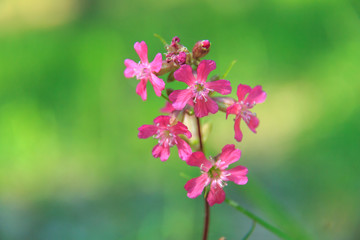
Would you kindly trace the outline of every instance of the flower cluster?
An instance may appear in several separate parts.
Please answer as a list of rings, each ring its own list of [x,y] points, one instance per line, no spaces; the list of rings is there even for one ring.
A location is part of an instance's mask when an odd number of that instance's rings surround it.
[[[232,144],[225,145],[219,155],[212,157],[206,158],[203,150],[200,123],[199,119],[221,111],[226,113],[226,120],[230,114],[235,115],[234,133],[236,142],[242,141],[243,135],[240,126],[241,119],[248,125],[249,129],[255,133],[260,121],[252,110],[255,105],[265,101],[266,95],[261,86],[252,87],[242,84],[238,85],[237,94],[238,100],[230,97],[220,96],[214,96],[214,94],[227,95],[231,94],[232,90],[230,81],[216,77],[209,78],[210,73],[216,69],[216,63],[212,60],[201,60],[209,53],[211,44],[208,40],[198,41],[190,52],[185,46],[181,45],[179,37],[174,37],[171,43],[165,45],[164,60],[161,53],[157,54],[152,62],[148,62],[148,50],[145,42],[136,42],[134,48],[141,60],[137,63],[129,59],[125,60],[125,77],[130,78],[136,77],[139,82],[136,88],[136,93],[145,101],[147,97],[146,85],[149,80],[156,95],[164,97],[167,101],[165,106],[160,111],[169,115],[162,115],[155,118],[152,125],[144,125],[139,128],[138,138],[148,138],[152,136],[158,141],[152,151],[152,155],[162,161],[167,161],[170,155],[170,150],[173,146],[177,146],[179,158],[185,161],[190,166],[200,167],[201,175],[188,181],[185,185],[185,189],[189,198],[195,198],[205,192],[205,196],[210,206],[222,203],[225,199],[223,188],[227,185],[226,181],[231,181],[242,186],[247,183],[247,168],[243,166],[237,166],[228,170],[229,165],[238,161],[242,152]],[[185,83],[186,88],[174,90],[165,87],[165,82],[158,77],[168,74],[168,83],[174,80]],[[188,124],[188,119],[197,120],[197,131],[193,131],[193,127]],[[192,140],[197,134],[197,141]],[[194,147],[198,150],[193,152]]]

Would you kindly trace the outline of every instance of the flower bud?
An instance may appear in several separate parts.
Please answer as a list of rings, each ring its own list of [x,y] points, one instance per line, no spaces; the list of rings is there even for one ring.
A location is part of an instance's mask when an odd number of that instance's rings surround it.
[[[209,79],[209,82],[214,81],[220,80],[220,76],[217,74],[213,76]]]
[[[226,112],[226,110],[229,106],[233,105],[236,101],[236,100],[230,97],[212,97],[213,100],[218,104],[219,108],[220,111],[225,112]]]
[[[171,88],[166,88],[166,93],[168,96],[175,90]]]
[[[166,52],[167,50],[166,57],[166,62],[170,64],[172,64],[177,68],[184,64],[186,64],[189,59],[190,55],[188,49],[184,46],[179,43],[180,42],[180,38],[176,36],[176,37],[173,38],[171,44],[166,46]]]
[[[176,36],[172,39],[172,41],[171,46],[175,48],[178,48],[178,43],[180,42],[180,38]]]
[[[165,61],[163,59],[162,63],[162,66],[159,72],[155,74],[158,76],[161,76],[169,72],[176,70],[179,67],[177,66],[172,63],[170,63],[165,60]]]
[[[196,117],[186,114],[184,115],[183,124],[188,127],[188,130],[192,133],[192,137],[189,140],[190,145],[194,145],[199,143],[199,140],[197,132],[197,124]]]
[[[174,74],[174,70],[172,73],[171,71],[167,78],[167,82],[169,82],[167,83],[175,81]]]
[[[212,129],[212,124],[208,122],[209,123],[206,123],[201,126],[202,138],[203,142],[206,142],[209,136]]]
[[[203,41],[198,41],[194,46],[192,51],[194,59],[195,58],[201,58],[205,56],[209,53],[210,49],[210,44],[209,40],[201,40]]]
[[[178,65],[182,65],[186,63],[187,55],[185,52],[180,52],[177,56],[177,62],[180,64]]]

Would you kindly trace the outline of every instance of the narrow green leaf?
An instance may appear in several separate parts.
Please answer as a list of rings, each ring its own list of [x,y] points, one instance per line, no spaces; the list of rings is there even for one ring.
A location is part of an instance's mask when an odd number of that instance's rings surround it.
[[[154,32],[154,36],[160,40],[165,46],[168,45],[164,38],[159,35],[155,33]]]
[[[247,234],[246,234],[242,240],[247,240],[253,232],[256,226],[256,221],[253,220],[253,222],[251,228]]]
[[[235,64],[237,61],[238,60],[233,60],[231,64],[229,66],[226,72],[225,73],[222,77],[222,79],[225,79],[227,75],[228,75],[232,68]]]
[[[255,221],[261,225],[269,231],[276,235],[282,239],[289,240],[291,240],[292,239],[280,230],[270,224],[264,220],[257,216],[252,213],[236,203],[235,201],[229,199],[225,199],[226,204],[227,203],[234,208],[248,217]]]

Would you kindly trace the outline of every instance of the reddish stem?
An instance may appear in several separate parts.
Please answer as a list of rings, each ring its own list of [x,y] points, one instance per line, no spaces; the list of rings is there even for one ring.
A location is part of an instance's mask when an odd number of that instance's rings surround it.
[[[203,152],[204,154],[204,150],[202,140],[201,127],[200,120],[197,116],[196,118],[197,122],[198,135],[199,139],[199,151]]]
[[[210,208],[208,203],[206,197],[204,198],[205,206],[205,210],[204,227],[203,236],[203,240],[207,240],[209,226],[210,214]]]
[[[204,223],[203,240],[207,240],[209,227],[210,215],[210,207],[207,201],[207,197],[206,195],[204,196],[205,210]],[[197,122],[198,135],[199,139],[199,151],[203,152],[204,154],[204,149],[202,139],[201,128],[200,119],[198,118],[196,118]]]

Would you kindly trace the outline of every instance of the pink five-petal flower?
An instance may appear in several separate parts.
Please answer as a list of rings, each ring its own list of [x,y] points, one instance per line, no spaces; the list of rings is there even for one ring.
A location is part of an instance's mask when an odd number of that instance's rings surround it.
[[[196,117],[202,117],[206,116],[210,113],[216,113],[218,110],[218,106],[215,101],[211,99],[208,95],[210,92],[214,91],[224,95],[230,94],[232,89],[229,81],[225,80],[219,80],[210,82],[206,82],[208,76],[210,72],[214,70],[216,66],[215,62],[211,60],[202,60],[198,66],[196,76],[194,76],[191,66],[187,65],[182,65],[178,70],[174,72],[174,78],[187,84],[189,88],[182,90],[175,90],[170,94],[169,98],[173,103],[173,107],[178,110],[182,109],[190,102],[194,102],[194,109]]]
[[[216,157],[216,159],[211,158],[208,160],[202,152],[195,152],[191,154],[186,162],[191,166],[195,166],[199,167],[202,173],[199,177],[189,180],[184,187],[187,192],[187,196],[190,198],[195,198],[200,195],[206,186],[211,185],[207,196],[207,200],[210,206],[213,206],[215,203],[220,204],[225,200],[225,193],[222,188],[227,185],[225,181],[232,181],[237,184],[242,185],[246,184],[248,180],[247,175],[246,177],[248,171],[246,167],[242,166],[238,166],[228,170],[227,169],[229,165],[239,160],[241,155],[241,151],[235,148],[235,145],[226,145],[222,150],[221,154]]]
[[[162,57],[161,52],[157,54],[154,59],[150,64],[148,60],[148,54],[147,56],[148,51],[146,43],[144,41],[140,42],[136,42],[133,47],[139,56],[140,60],[139,64],[133,61],[134,60],[126,59],[124,63],[126,67],[124,74],[126,78],[130,78],[135,77],[140,81],[136,88],[136,93],[141,96],[142,100],[146,101],[147,97],[146,85],[149,80],[152,85],[157,96],[161,96],[161,92],[165,87],[164,81],[159,78],[154,74],[160,71],[162,64]]]
[[[240,125],[241,119],[243,119],[252,132],[256,133],[256,129],[259,124],[259,120],[256,116],[256,114],[250,111],[256,104],[263,103],[266,98],[266,93],[262,89],[262,87],[258,85],[253,88],[247,85],[240,84],[237,89],[238,101],[233,104],[227,108],[226,113],[226,118],[231,114],[236,115],[235,120],[234,128],[235,134],[235,138],[239,143],[242,139],[243,135],[240,129]]]
[[[154,138],[158,139],[158,143],[153,149],[152,153],[155,158],[160,158],[161,161],[165,161],[169,158],[170,152],[170,148],[175,145],[177,146],[179,156],[182,160],[186,160],[192,152],[191,148],[187,142],[178,136],[180,134],[184,134],[186,137],[191,138],[191,133],[188,129],[183,123],[179,122],[175,123],[170,116],[160,116],[154,119],[154,125],[144,125],[139,128],[138,138],[147,138],[154,135]]]

